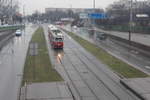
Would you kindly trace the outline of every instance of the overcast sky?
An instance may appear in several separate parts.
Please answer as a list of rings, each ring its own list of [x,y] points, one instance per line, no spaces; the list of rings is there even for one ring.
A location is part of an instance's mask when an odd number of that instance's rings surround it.
[[[44,12],[45,8],[51,7],[55,7],[62,8],[60,7],[64,8],[68,8],[71,7],[72,4],[72,8],[91,8],[93,5],[93,0],[19,0],[20,6],[20,8],[21,6],[20,11],[24,11],[21,9],[23,9],[23,5],[25,5],[25,10],[26,14],[30,14],[34,12],[36,10],[41,11],[39,12]],[[119,1],[117,0],[96,0],[96,7],[99,8],[104,8],[115,1]]]

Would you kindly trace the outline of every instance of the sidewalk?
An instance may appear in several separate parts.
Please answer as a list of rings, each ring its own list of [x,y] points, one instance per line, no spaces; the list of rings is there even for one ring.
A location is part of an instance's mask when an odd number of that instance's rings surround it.
[[[54,82],[50,83],[37,83],[29,84],[25,86],[21,89],[21,96],[20,100],[73,100],[72,96],[68,88],[66,83],[62,82]]]
[[[124,86],[133,92],[139,97],[143,100],[150,100],[150,78],[135,78],[133,79],[124,79],[120,81]]]

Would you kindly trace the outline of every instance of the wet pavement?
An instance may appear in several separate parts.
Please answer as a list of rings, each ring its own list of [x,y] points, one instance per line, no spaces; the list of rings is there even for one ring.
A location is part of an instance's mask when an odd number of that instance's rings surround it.
[[[45,100],[73,100],[72,96],[66,84],[64,83],[66,82],[51,82],[49,83],[35,83],[29,84],[26,86],[22,87],[22,93],[21,93],[22,95],[20,100],[42,100],[40,99]]]
[[[10,34],[14,34],[12,33],[15,32],[14,30],[12,31],[6,31],[0,32],[0,41],[4,39],[4,38]]]
[[[131,40],[135,42],[140,43],[145,45],[150,46],[150,38],[149,40],[150,36],[149,34],[135,33],[131,33]],[[129,38],[129,33],[127,32],[123,32],[109,31],[105,31],[101,29],[96,28],[96,30],[105,32],[112,35],[123,38],[128,40]]]
[[[0,49],[6,44],[8,40],[14,36],[15,35],[14,31],[15,32],[14,30],[9,30],[11,31],[4,31],[0,32]]]
[[[112,55],[118,58],[135,67],[140,70],[141,70],[146,73],[150,75],[150,58],[145,56],[146,55],[142,55],[139,51],[134,49],[132,46],[132,48],[128,47],[130,46],[124,43],[121,43],[115,40],[110,39],[112,38],[106,38],[108,39],[104,40],[103,41],[96,38],[99,33],[99,32],[94,33],[90,33],[86,28],[82,28],[72,29],[68,26],[64,28],[70,31],[72,31],[78,35],[91,42],[102,48]]]
[[[33,27],[27,25],[27,26],[21,37],[14,37],[8,41],[7,42],[7,43],[2,49],[0,52],[0,100],[17,100],[19,93],[23,71],[24,64],[27,50],[28,49],[28,45],[31,38],[32,34],[35,30],[37,26],[31,26]]]
[[[150,100],[150,87],[149,89],[150,85],[150,78],[136,78],[132,79],[125,79],[121,80],[121,83],[131,90],[132,91],[136,93],[136,95],[140,97],[141,99],[146,100]]]
[[[49,53],[52,63],[54,67],[61,75],[67,83],[69,86],[71,93],[72,91],[73,97],[77,100],[139,100],[139,98],[138,98],[129,91],[123,86],[120,83],[120,78],[105,65],[84,49],[76,42],[69,36],[66,34],[65,33],[64,48],[63,50],[55,50],[51,48],[48,37],[47,27],[45,24],[44,29],[49,51]]]

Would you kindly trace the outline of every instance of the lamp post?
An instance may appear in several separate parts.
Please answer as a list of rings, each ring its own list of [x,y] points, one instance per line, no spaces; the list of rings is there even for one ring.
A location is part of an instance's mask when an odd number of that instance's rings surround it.
[[[97,1],[93,0],[93,13],[95,13],[95,7],[96,9],[95,5],[95,2]],[[95,19],[92,19],[93,24],[92,22],[93,26],[92,24],[93,27],[93,31],[94,30],[95,24]]]
[[[93,7],[95,10],[95,0],[93,0]]]
[[[11,11],[12,9],[10,16],[11,20],[11,24],[13,24],[13,1],[12,0],[10,1]]]
[[[23,5],[23,22],[25,26],[26,20],[25,9],[26,5]]]
[[[131,46],[131,36],[132,30],[133,18],[133,0],[131,0],[130,3],[130,15],[129,28],[129,42]]]

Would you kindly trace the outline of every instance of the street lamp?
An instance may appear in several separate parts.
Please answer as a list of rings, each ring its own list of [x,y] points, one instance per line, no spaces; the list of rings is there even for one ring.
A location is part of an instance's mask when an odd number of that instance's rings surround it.
[[[97,1],[93,0],[93,13],[95,13],[95,7],[96,9],[95,5],[95,2]],[[95,25],[94,26],[95,23],[95,19],[91,20],[93,21],[92,25],[93,23],[92,27],[93,25],[93,30]]]
[[[131,0],[130,3],[130,15],[129,28],[129,42],[131,46],[131,34],[132,30],[133,18],[133,0]]]
[[[23,5],[23,20],[22,21],[24,24],[25,25],[26,20],[25,9],[26,5]]]
[[[95,0],[93,0],[93,7],[95,10]]]
[[[11,17],[10,15],[11,19],[11,24],[13,24],[13,1],[11,0],[11,8],[12,12],[11,10]]]

